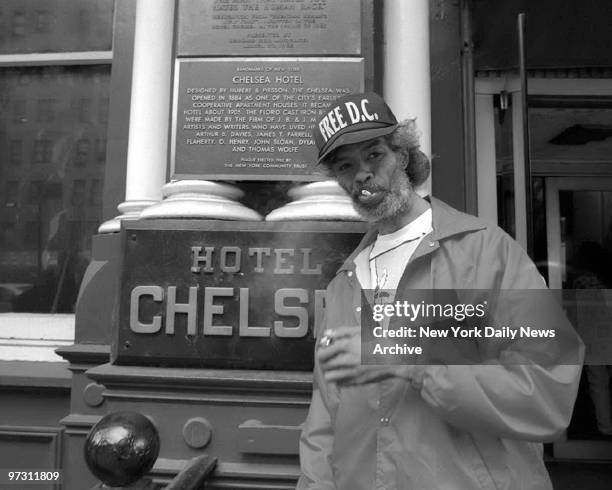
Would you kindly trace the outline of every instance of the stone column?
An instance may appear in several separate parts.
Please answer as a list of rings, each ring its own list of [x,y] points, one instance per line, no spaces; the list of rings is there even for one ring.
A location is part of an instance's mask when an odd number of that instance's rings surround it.
[[[119,231],[121,219],[137,219],[143,209],[159,201],[162,196],[162,186],[166,183],[168,136],[171,94],[172,48],[175,0],[158,0],[154,1],[138,0],[136,10],[134,53],[128,147],[126,186],[126,200],[118,206],[121,215],[102,224],[99,229],[99,233],[110,233]]]
[[[384,35],[385,43],[384,56],[383,95],[389,106],[399,120],[416,117],[417,125],[421,132],[421,150],[431,158],[431,96],[429,30],[429,0],[384,0]],[[431,182],[429,178],[420,188],[420,193],[429,194],[431,189]]]
[[[242,191],[230,185],[204,181],[182,181],[165,184],[168,170],[168,149],[172,78],[174,18],[175,0],[138,0],[136,10],[133,73],[130,114],[126,184],[126,200],[118,206],[121,215],[102,224],[99,229],[100,233],[118,232],[122,219],[138,219],[142,217],[193,217],[206,218],[260,220],[262,216],[236,202],[242,195]],[[142,211],[149,208],[147,215],[142,216]],[[161,201],[164,196],[168,200]]]

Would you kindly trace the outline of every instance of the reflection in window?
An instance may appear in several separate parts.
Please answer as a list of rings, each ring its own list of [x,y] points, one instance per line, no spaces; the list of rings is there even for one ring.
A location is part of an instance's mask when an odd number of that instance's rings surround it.
[[[83,122],[86,123],[90,121],[91,117],[91,100],[88,98],[82,98],[78,100],[77,105],[78,118],[79,122]]]
[[[0,210],[0,310],[30,312],[73,312],[79,285],[91,255],[91,238],[102,221],[102,192],[105,172],[106,124],[99,122],[100,104],[109,97],[110,66],[84,66],[16,67],[0,69],[0,92],[3,104],[8,110],[0,113],[0,160],[9,164],[0,166],[0,190],[4,204]]]
[[[24,236],[24,241],[28,250],[36,249],[36,245],[39,239],[39,221],[28,221],[25,223]]]
[[[15,99],[13,102],[13,123],[27,123],[26,110],[26,99]]]
[[[4,25],[0,26],[0,54],[17,53],[83,51],[111,51],[113,7],[114,0],[1,0],[0,5],[0,15]]]
[[[35,10],[35,32],[38,34],[48,34],[51,30],[53,18],[52,13],[48,10]]]
[[[89,204],[98,206],[102,204],[102,197],[103,181],[99,179],[95,179],[91,181],[90,200]]]
[[[38,116],[37,118],[38,122],[53,122],[54,118],[55,105],[56,101],[55,99],[42,99],[38,101]]]
[[[40,180],[34,180],[29,182],[28,204],[35,205],[39,204],[43,197],[43,192],[44,182]]]
[[[62,182],[45,182],[44,195],[47,201],[55,200],[62,201]]]
[[[5,185],[5,190],[4,194],[5,196],[4,203],[6,207],[13,207],[17,206],[19,185],[19,181],[13,180],[8,180]]]
[[[95,147],[96,155],[96,159],[97,163],[104,163],[105,159],[106,151],[106,138],[97,138],[96,141],[96,149]]]
[[[16,226],[14,222],[8,222],[3,225],[2,232],[2,240],[0,246],[8,248],[12,246],[16,243],[16,238],[15,234],[16,230]],[[5,310],[0,310],[1,311]]]
[[[91,29],[91,17],[89,9],[81,8],[78,12],[78,30],[81,35],[86,35]]]
[[[18,166],[22,164],[23,158],[23,144],[22,140],[18,139],[13,139],[15,140],[10,140],[9,145],[9,160],[10,164],[14,166]]]
[[[103,124],[107,123],[108,121],[109,102],[109,98],[107,97],[100,100],[99,106],[98,121]]]
[[[81,138],[77,142],[76,148],[75,163],[76,166],[86,166],[90,151],[90,140]]]
[[[85,197],[85,191],[86,181],[82,179],[78,179],[73,182],[72,192],[72,196],[71,201],[73,206],[81,207],[84,203]]]
[[[52,158],[52,141],[46,139],[34,140],[34,150],[33,163],[37,164],[50,163]]]
[[[26,32],[26,19],[25,12],[20,11],[16,11],[13,13],[12,28],[12,37],[20,37],[25,36]]]
[[[577,332],[585,343],[586,353],[585,365],[572,420],[568,433],[571,439],[608,439],[612,433],[611,391],[612,369],[610,362],[610,348],[612,312],[611,292],[612,286],[612,192],[589,190],[567,190],[559,192],[559,217],[564,223],[561,235],[561,258],[563,266],[563,288],[577,289],[575,302],[566,303]]]

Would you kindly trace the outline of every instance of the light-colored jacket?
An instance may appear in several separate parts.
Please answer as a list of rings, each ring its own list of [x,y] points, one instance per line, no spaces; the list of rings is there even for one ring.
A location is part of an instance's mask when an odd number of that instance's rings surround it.
[[[301,477],[296,488],[326,490],[540,490],[552,488],[542,457],[542,442],[553,441],[561,435],[569,423],[577,391],[583,353],[582,343],[576,338],[575,362],[563,364],[555,363],[555,352],[544,352],[550,362],[540,365],[534,362],[513,362],[494,365],[439,365],[417,366],[420,383],[416,389],[408,382],[398,378],[356,387],[342,388],[325,383],[320,367],[315,363],[313,398],[300,443]],[[422,241],[405,269],[397,290],[437,288],[454,289],[528,290],[546,288],[544,281],[522,248],[500,229],[454,209],[432,198],[433,232]],[[322,328],[331,329],[345,325],[359,325],[360,287],[356,277],[353,257],[377,237],[374,231],[365,236],[361,244],[340,269],[327,289],[325,317]],[[547,340],[538,347],[536,339],[530,344],[500,344],[500,356],[522,356],[521,348],[548,348]],[[520,306],[512,308],[512,315],[520,314]],[[526,305],[526,312],[534,311],[534,305]]]

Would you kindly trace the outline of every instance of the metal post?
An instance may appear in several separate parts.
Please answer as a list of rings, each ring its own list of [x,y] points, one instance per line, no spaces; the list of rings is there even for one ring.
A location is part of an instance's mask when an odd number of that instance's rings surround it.
[[[478,214],[478,200],[476,154],[475,88],[471,14],[471,0],[461,0],[460,6],[461,12],[462,62],[462,89],[464,152],[465,210],[469,213]]]
[[[519,45],[519,67],[521,87],[521,110],[523,125],[524,170],[525,188],[526,214],[527,244],[527,252],[533,259],[534,247],[533,219],[532,198],[532,188],[530,150],[529,118],[528,109],[528,88],[526,64],[526,49],[525,42],[526,22],[524,13],[519,13],[517,22]]]

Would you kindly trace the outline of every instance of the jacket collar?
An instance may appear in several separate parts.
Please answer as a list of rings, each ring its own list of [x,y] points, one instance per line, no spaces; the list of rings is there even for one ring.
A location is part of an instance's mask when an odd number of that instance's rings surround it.
[[[488,225],[479,219],[471,215],[458,211],[437,198],[427,196],[425,199],[430,202],[432,210],[432,233],[428,236],[430,241],[439,241],[460,234],[485,229]],[[355,266],[354,259],[361,251],[375,241],[379,231],[375,225],[366,232],[360,243],[339,269],[338,272],[345,270],[354,270]]]

